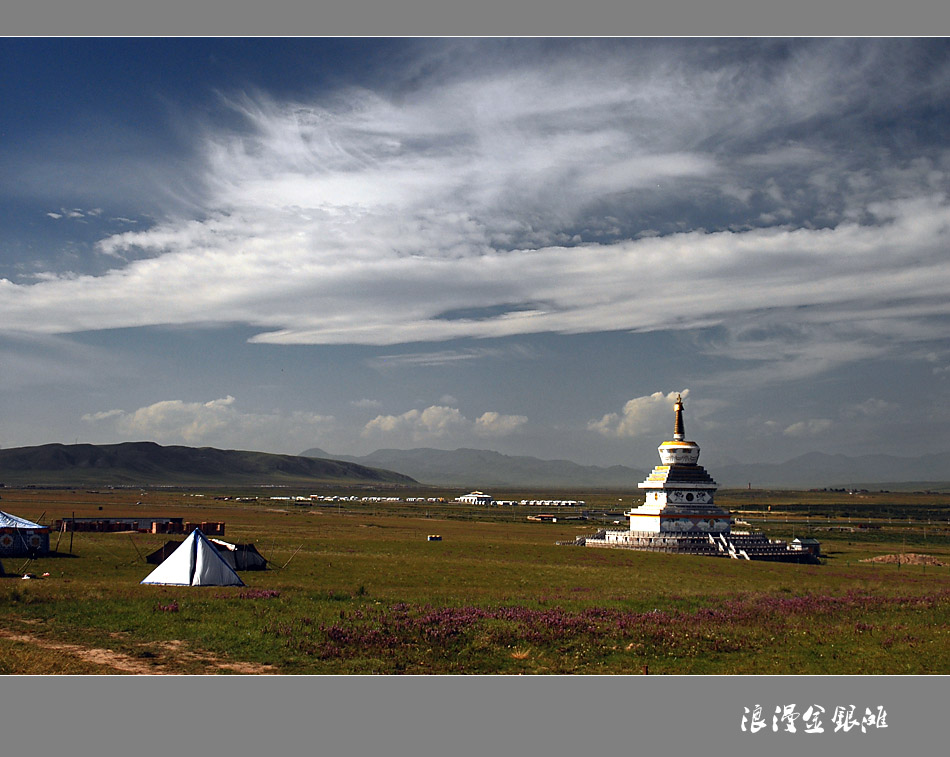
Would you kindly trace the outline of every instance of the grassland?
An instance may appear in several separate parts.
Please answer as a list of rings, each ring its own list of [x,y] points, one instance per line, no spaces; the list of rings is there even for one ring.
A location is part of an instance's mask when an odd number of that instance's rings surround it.
[[[904,551],[931,554],[950,566],[950,501],[940,495],[759,492],[723,492],[718,501],[776,538],[817,536],[825,554],[821,565],[776,564],[555,545],[596,529],[601,522],[527,523],[528,508],[481,509],[430,503],[353,503],[299,507],[266,499],[273,491],[240,492],[260,497],[255,503],[213,498],[236,492],[111,489],[101,490],[4,490],[1,507],[44,523],[60,517],[154,515],[227,522],[227,540],[254,543],[271,563],[271,571],[241,573],[248,587],[157,587],[138,584],[151,569],[141,558],[168,537],[148,534],[96,533],[52,534],[58,554],[24,565],[25,559],[5,559],[7,573],[51,574],[41,580],[0,579],[0,673],[504,673],[801,674],[945,674],[950,672],[950,567],[885,565],[862,562],[865,558]],[[629,493],[573,492],[606,522],[630,503]],[[497,498],[525,499],[523,492],[493,492]],[[442,542],[427,542],[430,533],[442,534]]]

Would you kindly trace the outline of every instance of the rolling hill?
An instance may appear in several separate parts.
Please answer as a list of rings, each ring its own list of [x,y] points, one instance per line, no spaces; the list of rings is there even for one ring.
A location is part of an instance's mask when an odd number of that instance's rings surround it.
[[[173,486],[331,484],[362,485],[372,484],[411,485],[417,483],[406,475],[345,461],[245,451],[179,446],[162,446],[152,442],[129,442],[109,445],[78,444],[74,445],[53,444],[0,450],[0,482],[10,485],[160,485]]]
[[[302,456],[319,458],[327,457],[399,471],[423,483],[464,487],[498,487],[575,488],[582,487],[605,488],[636,488],[636,484],[646,476],[645,472],[619,465],[608,467],[586,466],[565,460],[543,460],[533,457],[504,455],[494,451],[462,448],[453,451],[425,448],[405,450],[383,449],[362,457],[344,456],[332,456],[317,447],[303,451]]]
[[[453,451],[423,448],[403,450],[383,449],[361,457],[330,454],[318,448],[312,448],[300,454],[307,457],[327,457],[398,471],[427,484],[482,488],[505,486],[511,487],[562,488],[633,488],[646,477],[647,472],[623,466],[602,467],[581,465],[565,460],[543,460],[531,457],[509,456],[488,450],[458,449]],[[883,455],[849,456],[812,452],[778,464],[743,464],[727,461],[709,464],[707,470],[722,488],[768,488],[791,489],[829,488],[876,488],[892,490],[950,490],[950,453],[933,453],[914,458]],[[644,463],[655,464],[651,459]]]

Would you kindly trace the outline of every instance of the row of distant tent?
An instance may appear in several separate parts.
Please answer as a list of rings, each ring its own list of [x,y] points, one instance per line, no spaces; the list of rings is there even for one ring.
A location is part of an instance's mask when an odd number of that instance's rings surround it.
[[[227,585],[244,586],[243,582],[235,571],[240,570],[266,569],[266,561],[252,544],[232,544],[215,539],[208,539],[197,527],[182,543],[168,542],[145,559],[151,564],[161,563],[140,583],[189,586],[210,585]]]

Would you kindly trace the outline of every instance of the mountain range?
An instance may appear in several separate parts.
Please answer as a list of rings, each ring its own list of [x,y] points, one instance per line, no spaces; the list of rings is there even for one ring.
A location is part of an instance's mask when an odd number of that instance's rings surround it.
[[[635,489],[648,471],[618,465],[607,467],[584,465],[565,460],[546,460],[525,456],[512,456],[485,449],[382,449],[365,456],[334,455],[314,447],[296,456],[203,447],[163,446],[148,441],[105,445],[79,444],[53,444],[0,450],[0,483],[11,485],[161,485],[165,486],[314,485],[318,484],[411,486],[418,483],[462,488]],[[950,453],[929,453],[915,458],[884,455],[849,456],[812,452],[778,464],[743,464],[727,460],[709,461],[708,470],[722,488],[865,488],[903,490],[950,490]]]
[[[754,488],[866,488],[895,489],[950,489],[950,452],[931,453],[912,458],[880,454],[851,457],[841,454],[827,454],[811,452],[779,464],[739,464],[723,465],[710,473],[726,488],[744,488],[750,484]]]
[[[150,442],[129,442],[109,445],[77,444],[73,445],[53,444],[30,447],[0,449],[0,481],[8,485],[162,485],[171,486],[332,484],[351,485],[383,484],[388,485],[412,485],[416,483],[408,476],[351,462],[255,452],[179,446],[163,446]]]
[[[361,457],[329,454],[318,448],[311,448],[300,454],[307,457],[326,457],[403,472],[422,483],[468,487],[512,487],[621,488],[634,487],[646,474],[642,471],[618,465],[609,467],[586,466],[565,460],[545,460],[524,456],[510,456],[488,450],[461,448],[453,451],[425,448],[404,450],[382,449]]]
[[[617,465],[609,467],[586,466],[564,460],[543,460],[533,457],[504,455],[493,451],[461,448],[453,451],[424,448],[403,450],[383,449],[364,456],[333,455],[317,447],[301,452],[301,456],[337,459],[397,471],[426,484],[481,488],[498,487],[593,488],[633,488],[647,476],[647,471]],[[720,461],[707,469],[722,488],[778,488],[799,489],[822,488],[944,489],[950,489],[950,453],[933,453],[914,458],[879,455],[849,457],[842,454],[828,455],[815,451],[778,464],[743,464],[732,461]]]

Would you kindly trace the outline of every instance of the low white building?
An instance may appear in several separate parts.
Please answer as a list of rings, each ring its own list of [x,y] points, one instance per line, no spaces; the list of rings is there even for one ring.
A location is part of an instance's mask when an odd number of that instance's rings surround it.
[[[463,504],[483,505],[487,506],[492,504],[494,500],[493,500],[492,496],[479,491],[474,491],[468,494],[458,497],[456,501]]]

